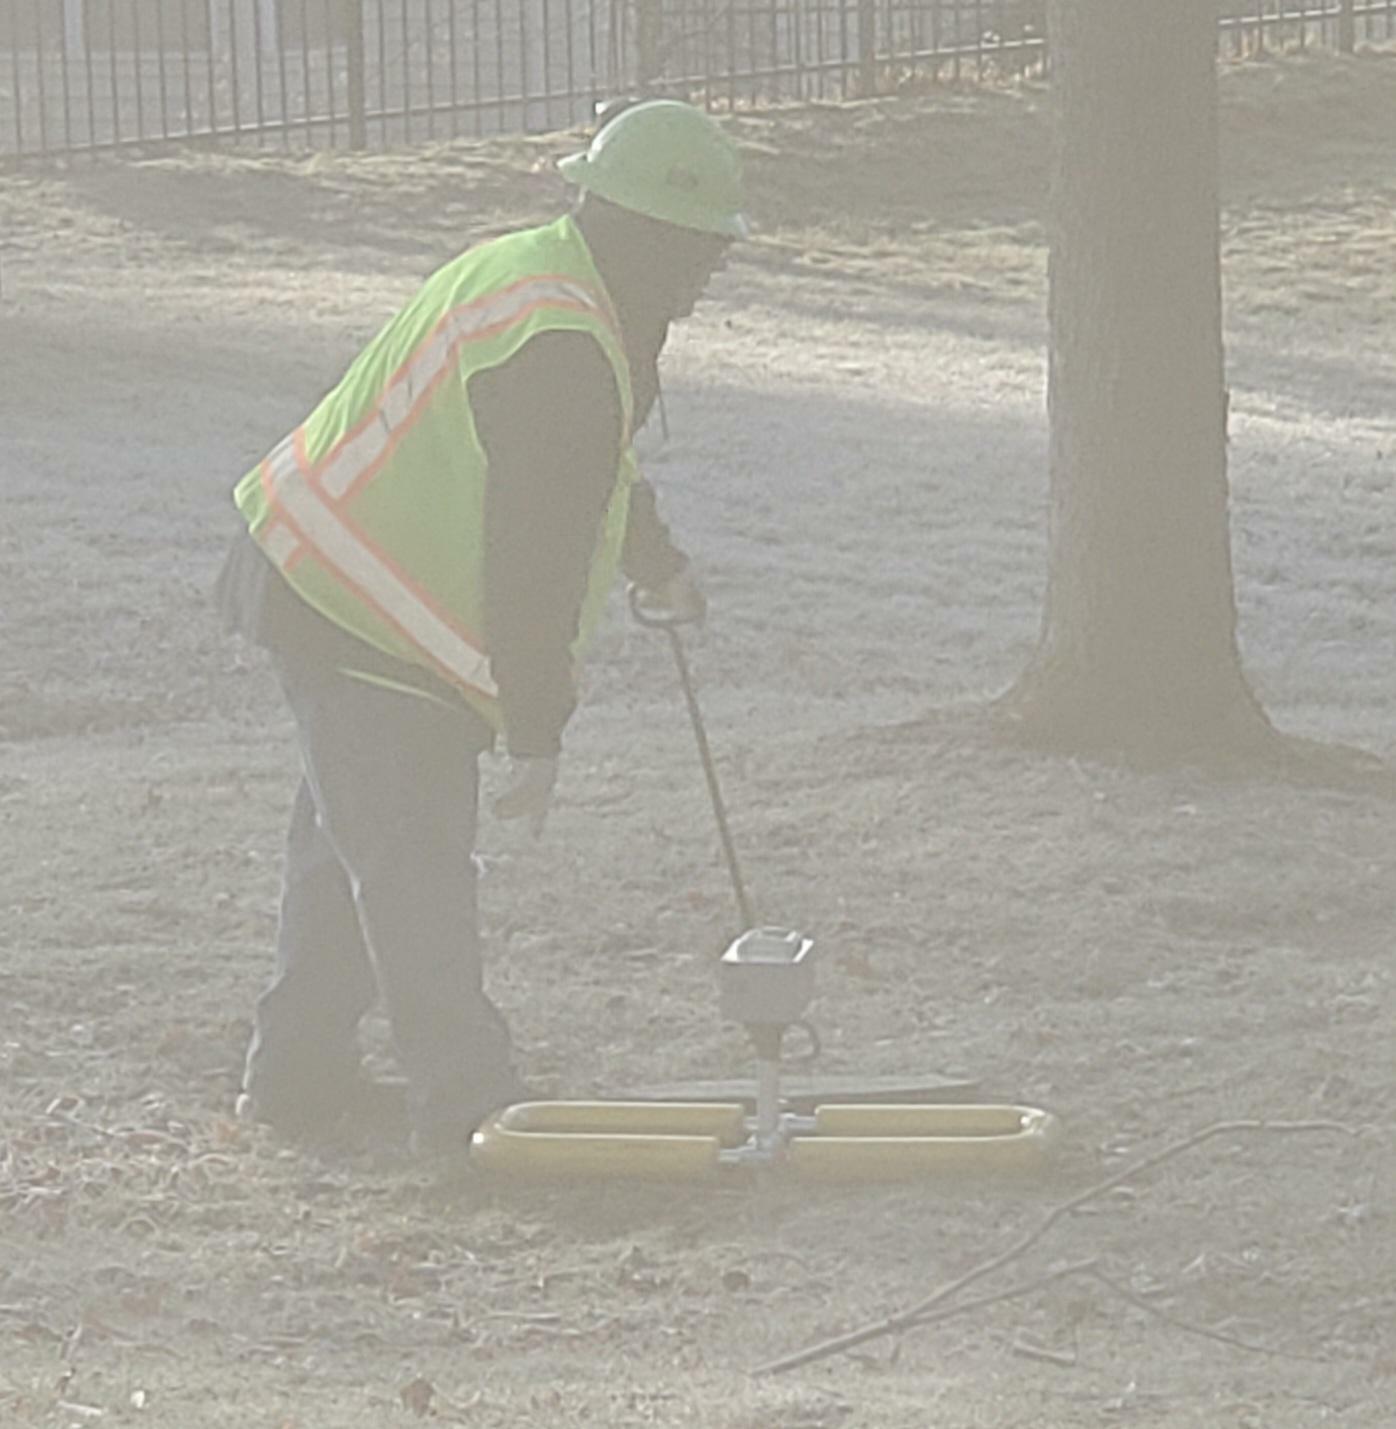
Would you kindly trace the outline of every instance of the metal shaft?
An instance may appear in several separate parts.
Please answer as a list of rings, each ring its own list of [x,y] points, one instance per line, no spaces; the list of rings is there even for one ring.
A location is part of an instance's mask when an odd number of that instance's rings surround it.
[[[678,631],[671,626],[664,626],[669,638],[711,799],[725,860],[729,871],[741,922],[741,932],[754,927],[756,923],[754,912],[745,886],[731,834],[714,764],[682,641]]]

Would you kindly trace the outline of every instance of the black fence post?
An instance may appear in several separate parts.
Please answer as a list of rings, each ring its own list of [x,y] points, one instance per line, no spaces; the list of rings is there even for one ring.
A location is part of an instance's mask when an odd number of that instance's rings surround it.
[[[876,0],[858,0],[858,22],[857,26],[859,57],[859,98],[869,98],[876,92]]]
[[[637,80],[641,91],[648,93],[659,79],[662,67],[661,47],[662,11],[660,0],[634,0],[635,10],[636,32]]]
[[[1356,23],[1355,0],[1340,0],[1338,24],[1338,41],[1341,52],[1348,54],[1354,53],[1356,46]]]
[[[365,59],[364,14],[363,0],[341,0],[341,15],[346,40],[348,120],[351,150],[361,151],[367,148]]]

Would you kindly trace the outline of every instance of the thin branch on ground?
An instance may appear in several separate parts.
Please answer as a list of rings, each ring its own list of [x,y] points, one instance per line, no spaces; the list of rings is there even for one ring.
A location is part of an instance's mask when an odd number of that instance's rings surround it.
[[[1323,1357],[1305,1354],[1246,1340],[1207,1327],[1171,1314],[1153,1305],[1124,1286],[1108,1277],[1096,1267],[1091,1267],[1085,1274],[1109,1291],[1150,1316],[1180,1331],[1248,1352],[1314,1363],[1328,1363]]]
[[[1333,1121],[1274,1122],[1246,1120],[1214,1123],[1185,1138],[1172,1143],[1052,1208],[1035,1227],[999,1254],[984,1261],[914,1305],[883,1320],[756,1367],[753,1375],[774,1375],[826,1358],[880,1337],[933,1321],[928,1315],[963,1290],[1023,1255],[1061,1219],[1089,1202],[1208,1141],[1222,1136],[1255,1133],[1288,1134],[1327,1132],[1355,1137],[1355,1129]]]

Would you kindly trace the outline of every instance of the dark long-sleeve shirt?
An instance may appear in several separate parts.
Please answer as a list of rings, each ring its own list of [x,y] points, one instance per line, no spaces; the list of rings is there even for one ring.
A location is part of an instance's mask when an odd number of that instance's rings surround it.
[[[554,754],[575,705],[571,652],[592,561],[620,458],[622,414],[611,365],[595,339],[581,332],[552,331],[533,338],[506,363],[472,377],[470,396],[477,430],[488,461],[485,517],[484,632],[511,753]],[[457,696],[434,673],[374,650],[326,620],[300,600],[248,537],[235,546],[219,582],[219,602],[231,627],[288,659],[313,659],[396,681],[440,696]],[[687,564],[660,520],[652,488],[642,480],[634,486],[621,567],[626,577],[648,587],[660,586]]]
[[[558,331],[535,336],[505,365],[477,374],[471,381],[471,406],[488,462],[485,520],[485,636],[503,709],[510,748],[517,754],[553,753],[575,700],[570,651],[621,454],[623,415],[610,363],[596,341],[585,333]],[[685,565],[657,516],[652,489],[645,486],[635,494],[622,562],[626,576],[644,585],[657,587]]]

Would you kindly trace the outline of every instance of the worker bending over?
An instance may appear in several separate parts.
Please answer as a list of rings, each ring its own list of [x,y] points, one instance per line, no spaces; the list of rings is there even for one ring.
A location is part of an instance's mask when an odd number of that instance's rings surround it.
[[[495,812],[541,825],[554,789],[563,730],[575,707],[575,666],[618,570],[678,614],[701,614],[701,594],[633,462],[631,440],[658,395],[657,363],[671,323],[690,314],[732,240],[745,233],[738,159],[729,140],[707,115],[675,100],[635,103],[604,123],[587,152],[562,160],[561,171],[581,192],[569,216],[474,247],[438,271],[357,357],[335,389],[236,486],[235,502],[247,525],[219,577],[219,601],[231,626],[267,649],[295,720],[304,772],[290,823],[274,978],[258,1002],[239,1110],[292,1136],[317,1136],[374,1096],[361,1071],[357,1024],[381,995],[405,1081],[413,1143],[426,1153],[463,1149],[481,1118],[519,1095],[507,1026],[483,990],[476,907],[477,756],[502,738],[511,766]]]

